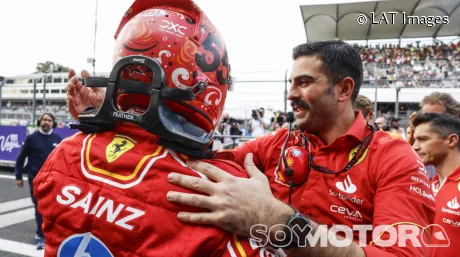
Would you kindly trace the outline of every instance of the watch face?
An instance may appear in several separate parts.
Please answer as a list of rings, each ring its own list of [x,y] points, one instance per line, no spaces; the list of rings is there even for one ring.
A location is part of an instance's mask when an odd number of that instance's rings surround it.
[[[292,240],[297,243],[302,243],[306,242],[307,238],[307,236],[310,232],[312,229],[311,224],[308,219],[300,215],[296,216],[298,217],[294,217],[291,221],[289,225],[293,234]]]

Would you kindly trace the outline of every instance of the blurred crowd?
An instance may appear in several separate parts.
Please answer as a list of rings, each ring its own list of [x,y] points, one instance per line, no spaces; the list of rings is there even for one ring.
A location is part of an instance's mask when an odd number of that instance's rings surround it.
[[[370,99],[362,95],[359,95],[355,103],[355,110],[359,110],[367,121],[373,125],[376,130],[380,130],[387,131],[392,137],[405,139],[412,145],[414,140],[412,133],[413,133],[412,120],[417,114],[430,112],[431,113],[446,113],[452,115],[457,118],[460,118],[460,103],[455,100],[449,93],[433,92],[433,93],[423,98],[419,105],[419,109],[411,114],[407,129],[405,129],[399,125],[400,118],[386,115],[378,117],[375,117],[374,112],[374,105]]]
[[[232,149],[244,142],[253,138],[265,135],[267,133],[275,131],[279,129],[288,127],[288,123],[286,121],[286,113],[279,111],[274,112],[269,110],[270,114],[268,116],[264,107],[261,107],[256,110],[252,110],[252,114],[250,120],[237,119],[230,117],[229,113],[224,113],[221,117],[219,123],[215,132],[216,134],[217,141],[214,147],[216,149]]]
[[[409,114],[410,119],[406,120],[399,117],[395,117],[392,112],[379,112],[380,117],[374,111],[374,103],[368,98],[359,94],[355,103],[355,110],[359,110],[367,121],[371,123],[377,130],[387,131],[392,137],[401,138],[410,142],[413,138],[411,136],[411,121],[417,113],[426,112],[449,113],[460,119],[460,104],[449,93],[434,92],[427,96],[419,103],[418,108]],[[216,139],[215,149],[232,149],[237,146],[250,139],[264,135],[282,128],[288,128],[289,124],[286,120],[286,113],[280,111],[272,112],[272,118],[267,118],[266,110],[262,107],[257,110],[253,110],[251,119],[247,120],[232,118],[227,112],[222,115],[216,130]],[[295,122],[291,125],[295,128]],[[401,122],[405,123],[402,126]]]
[[[389,44],[383,44],[372,47],[355,45],[360,51],[363,62],[364,70],[364,81],[363,86],[374,86],[377,82],[379,87],[413,87],[417,88],[428,87],[460,87],[460,40],[459,42],[447,44],[439,42],[429,46],[416,44],[410,44],[405,47]]]
[[[33,106],[30,104],[17,104],[9,102],[2,107],[1,114],[1,125],[11,125],[15,126],[17,125],[24,126],[28,126],[34,124],[33,121],[31,124],[33,110]],[[75,121],[73,119],[67,110],[65,103],[60,104],[54,104],[40,105],[42,104],[36,106],[36,113],[40,113],[47,112],[54,114],[59,124],[67,123]]]

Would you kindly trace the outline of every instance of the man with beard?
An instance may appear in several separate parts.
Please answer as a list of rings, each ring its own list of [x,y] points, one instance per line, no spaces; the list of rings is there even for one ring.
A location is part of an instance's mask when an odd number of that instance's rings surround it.
[[[208,175],[211,182],[179,174],[170,173],[170,182],[210,194],[208,196],[171,192],[167,195],[171,202],[204,207],[212,211],[205,213],[178,213],[178,219],[187,222],[216,225],[244,235],[250,234],[262,240],[261,231],[277,246],[288,250],[288,256],[427,256],[429,251],[426,247],[408,239],[404,247],[399,247],[397,243],[383,248],[378,239],[389,239],[389,234],[384,232],[380,238],[373,237],[367,231],[367,239],[362,241],[357,230],[353,234],[354,242],[338,246],[331,242],[344,237],[328,234],[323,228],[340,224],[350,228],[356,225],[371,225],[374,229],[379,226],[399,228],[400,224],[412,224],[422,228],[432,223],[435,212],[435,205],[424,167],[419,158],[404,140],[391,138],[386,132],[373,130],[371,125],[367,123],[361,113],[353,109],[362,81],[362,63],[358,52],[343,41],[325,41],[302,44],[293,49],[294,62],[290,79],[291,85],[288,96],[295,114],[298,131],[279,130],[248,142],[232,151],[221,153],[218,157],[232,160],[240,164],[246,163],[245,167],[251,178],[247,180],[232,177],[221,170],[199,161],[188,161],[189,166]],[[311,241],[307,242],[304,236],[309,232],[316,236],[320,235],[330,239],[326,246]],[[284,241],[278,234],[284,232]],[[259,224],[258,230],[254,231],[255,224]],[[293,229],[300,237],[293,236]],[[311,230],[306,228],[306,224],[310,224]],[[421,243],[421,233],[417,237]],[[278,199],[291,204],[281,203]]]
[[[355,112],[353,108],[362,80],[362,63],[357,51],[342,41],[309,42],[298,46],[293,51],[294,63],[290,80],[292,84],[288,96],[296,116],[296,124],[300,130],[291,133],[285,128],[247,142],[236,149],[218,154],[218,158],[232,160],[245,167],[251,179],[240,179],[212,165],[198,161],[187,161],[188,166],[207,175],[211,180],[207,180],[171,172],[168,177],[171,183],[208,194],[187,194],[171,191],[167,195],[168,201],[205,208],[210,211],[200,213],[178,212],[178,218],[185,222],[214,225],[242,235],[250,235],[274,246],[289,250],[288,256],[427,256],[428,250],[424,247],[418,247],[409,239],[404,247],[393,245],[383,248],[378,239],[388,240],[389,234],[384,232],[380,238],[372,238],[370,230],[362,241],[357,230],[352,234],[354,241],[340,247],[336,244],[308,244],[304,236],[309,233],[337,242],[343,239],[335,235],[329,236],[319,225],[343,224],[349,227],[360,224],[397,228],[402,221],[424,227],[433,222],[435,206],[433,196],[416,192],[411,187],[422,188],[429,181],[419,159],[407,143],[400,139],[394,139],[382,131],[375,131],[366,122],[360,112]],[[76,114],[92,103],[99,105],[98,92],[91,92],[88,96],[86,88],[80,92],[70,91],[68,98],[69,110]],[[284,167],[291,165],[296,157],[301,166],[291,170]],[[301,233],[297,238],[291,234],[293,229]],[[284,152],[293,153],[285,159]],[[424,188],[427,193],[431,188]]]
[[[61,141],[61,136],[53,132],[52,128],[56,127],[56,123],[54,115],[50,113],[43,113],[40,117],[37,124],[39,126],[38,130],[33,133],[26,138],[21,149],[20,153],[17,158],[15,167],[16,177],[16,183],[18,187],[23,188],[23,180],[22,175],[24,171],[28,173],[28,181],[30,190],[30,194],[35,207],[36,231],[37,249],[43,249],[44,245],[44,235],[41,226],[43,221],[42,216],[37,209],[37,200],[33,194],[33,181],[39,171],[42,167],[49,155],[53,150]],[[28,159],[27,164],[24,169],[24,163],[26,156]]]
[[[459,142],[460,128],[460,120],[449,114],[433,113],[423,113],[415,117],[412,122],[415,129],[414,134],[415,141],[412,148],[419,154],[425,165],[433,165],[437,173],[433,179],[433,189],[436,200],[436,214],[434,223],[441,226],[443,230],[438,227],[434,227],[433,236],[433,243],[439,245],[446,245],[450,242],[451,247],[439,247],[434,249],[431,257],[450,256],[458,256],[457,251],[455,246],[460,243],[460,206],[459,202],[460,198],[459,186],[460,176],[460,146]]]

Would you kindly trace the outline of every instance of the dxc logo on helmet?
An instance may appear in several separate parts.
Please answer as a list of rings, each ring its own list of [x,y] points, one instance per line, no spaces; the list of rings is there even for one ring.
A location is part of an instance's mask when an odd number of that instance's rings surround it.
[[[166,29],[169,30],[173,30],[173,31],[182,35],[186,35],[185,34],[181,29],[185,30],[188,29],[184,26],[179,26],[179,24],[176,24],[172,22],[166,20],[162,20],[163,23],[165,23],[165,25],[161,25],[160,28]]]

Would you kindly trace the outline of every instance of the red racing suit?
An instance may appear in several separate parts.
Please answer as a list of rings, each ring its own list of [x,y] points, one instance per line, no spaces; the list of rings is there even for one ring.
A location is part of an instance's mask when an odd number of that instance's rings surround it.
[[[34,181],[34,194],[38,200],[38,208],[43,217],[43,229],[46,238],[45,255],[50,257],[81,256],[103,257],[108,256],[124,257],[145,256],[278,256],[273,250],[260,247],[255,241],[233,235],[213,226],[204,226],[181,223],[177,218],[177,212],[182,211],[198,212],[204,210],[168,202],[166,195],[168,191],[193,192],[167,182],[167,177],[170,171],[209,179],[185,165],[186,156],[165,148],[156,144],[158,137],[132,124],[124,124],[116,127],[113,131],[91,134],[78,133],[64,140],[51,154]],[[226,170],[235,176],[248,177],[241,167],[232,162],[216,160],[207,160],[212,164]]]
[[[414,225],[420,229],[420,245],[413,245],[409,239],[404,247],[393,246],[383,247],[379,240],[388,239],[388,233],[373,238],[369,229],[365,242],[361,245],[367,257],[378,256],[429,256],[429,250],[424,244],[429,234],[424,228],[433,222],[435,213],[435,203],[425,167],[410,145],[401,139],[394,139],[382,131],[375,131],[368,148],[360,159],[349,171],[335,175],[330,175],[311,170],[307,183],[293,189],[291,205],[316,222],[330,227],[334,224],[343,224],[350,227],[361,224],[371,225],[375,230],[380,224],[400,230],[398,225]],[[252,153],[255,165],[268,177],[272,191],[275,197],[286,202],[289,195],[289,187],[282,174],[277,170],[282,147],[288,135],[288,129],[282,129],[250,141],[233,150],[219,153],[218,158],[232,160],[243,166],[245,154]],[[345,135],[338,138],[328,146],[324,145],[319,138],[311,134],[303,134],[312,142],[311,149],[315,164],[324,166],[334,171],[340,171],[347,165],[357,147],[370,132],[361,113],[356,112],[356,119]],[[287,148],[294,145],[302,146],[300,131],[296,131],[287,143]],[[354,241],[359,242],[359,231],[353,230]]]
[[[432,257],[458,256],[458,247],[460,243],[460,165],[441,183],[437,174],[433,177],[433,187],[435,192],[436,204],[436,212],[435,223],[436,225],[433,230],[432,240],[434,244],[438,246],[432,253]]]

